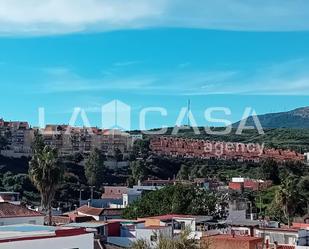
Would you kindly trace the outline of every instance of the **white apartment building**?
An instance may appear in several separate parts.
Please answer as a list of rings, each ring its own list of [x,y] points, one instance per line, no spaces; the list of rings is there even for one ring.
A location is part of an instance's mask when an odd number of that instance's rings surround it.
[[[94,249],[94,235],[91,233],[87,233],[85,229],[81,228],[59,227],[36,226],[34,225],[17,225],[13,226],[6,226],[0,227],[0,248],[3,249],[68,249]]]

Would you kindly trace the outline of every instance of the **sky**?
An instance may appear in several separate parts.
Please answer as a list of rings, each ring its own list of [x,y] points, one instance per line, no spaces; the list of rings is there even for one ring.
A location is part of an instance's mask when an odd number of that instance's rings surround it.
[[[193,1],[177,0],[159,0],[153,1],[136,0],[0,0],[0,116],[7,120],[27,120],[34,126],[38,126],[38,108],[45,107],[45,123],[68,123],[75,107],[80,107],[85,111],[91,125],[103,127],[101,107],[117,98],[131,107],[131,129],[140,129],[140,113],[144,108],[157,107],[164,108],[167,112],[163,116],[158,112],[149,112],[146,117],[146,128],[150,128],[175,125],[182,107],[186,107],[189,98],[191,102],[191,111],[198,125],[217,125],[205,120],[204,113],[207,108],[216,107],[223,107],[231,109],[231,114],[227,115],[221,112],[214,112],[213,117],[229,119],[233,122],[241,119],[246,107],[251,107],[259,114],[291,110],[298,107],[309,106],[309,0],[253,0],[249,1],[233,0],[197,0]]]

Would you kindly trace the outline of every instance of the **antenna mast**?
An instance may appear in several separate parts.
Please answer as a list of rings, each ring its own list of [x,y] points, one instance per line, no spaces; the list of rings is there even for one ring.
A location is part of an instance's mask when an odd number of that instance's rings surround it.
[[[189,128],[190,126],[190,115],[189,117],[191,110],[191,104],[190,99],[188,99],[188,103],[187,114],[187,124]]]

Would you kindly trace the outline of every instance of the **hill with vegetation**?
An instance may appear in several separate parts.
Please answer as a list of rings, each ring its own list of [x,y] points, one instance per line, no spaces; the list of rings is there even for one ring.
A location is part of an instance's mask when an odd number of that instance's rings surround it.
[[[175,136],[185,138],[200,139],[220,141],[231,142],[253,143],[257,143],[261,144],[264,143],[266,147],[286,149],[290,149],[302,153],[309,152],[309,128],[268,128],[264,129],[264,134],[259,134],[257,130],[244,130],[241,134],[237,134],[237,128],[233,128],[229,134],[225,135],[213,135],[206,132],[204,127],[198,127],[199,133],[201,134],[196,134],[192,128],[188,127],[184,127],[175,135],[173,135],[173,129],[174,128],[170,127],[164,136]],[[214,127],[210,129],[213,131],[221,131],[226,128]],[[154,136],[147,135],[145,139],[149,139]]]
[[[309,128],[309,107],[304,107],[302,108],[297,108],[297,109],[286,112],[272,113],[261,115],[257,115],[258,118],[263,128]],[[252,116],[247,119],[246,124],[249,125],[254,126],[254,121]],[[237,127],[238,126],[240,122],[237,122],[232,126]]]

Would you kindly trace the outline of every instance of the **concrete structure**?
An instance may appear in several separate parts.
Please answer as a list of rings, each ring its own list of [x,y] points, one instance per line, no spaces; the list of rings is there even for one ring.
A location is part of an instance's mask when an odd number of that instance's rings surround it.
[[[87,233],[85,229],[77,228],[71,228],[49,227],[45,226],[23,225],[17,225],[15,226],[8,226],[0,227],[0,248],[4,249],[65,249],[77,248],[79,249],[94,249],[94,237],[92,233]]]
[[[117,221],[109,221],[112,222],[119,222],[120,226],[119,235],[109,236],[108,235],[107,242],[114,245],[126,248],[130,247],[134,241],[141,240],[145,240],[150,246],[154,246],[158,241],[160,236],[172,238],[173,236],[173,230],[171,226],[146,226],[144,221],[139,221],[121,220]]]
[[[16,205],[6,202],[0,202],[0,226],[10,225],[21,224],[32,224],[43,225],[44,223],[44,219],[45,215],[39,212],[27,209],[26,207],[20,205]]]
[[[247,178],[235,177],[237,178],[232,178],[232,180],[233,181],[229,182],[229,189],[232,190],[239,191],[246,190],[257,191],[264,190],[272,186],[272,182],[270,181],[259,180]]]
[[[119,150],[122,154],[125,157],[132,149],[134,142],[142,137],[141,135],[130,135],[130,134],[116,129],[106,130],[93,127],[90,128],[86,127],[73,127],[66,125],[48,125],[43,129],[31,128],[27,122],[7,122],[0,118],[0,136],[3,136],[7,140],[8,144],[5,149],[1,151],[1,154],[14,157],[30,156],[32,152],[31,146],[35,136],[35,133],[40,133],[43,137],[45,144],[57,148],[62,155],[71,155],[76,153],[89,154],[92,149],[97,148],[104,152],[108,156],[115,156],[115,151]]]
[[[138,199],[142,196],[143,191],[138,190],[134,189],[129,189],[129,191],[125,194],[123,194],[123,206],[124,208],[131,204],[133,202]]]
[[[8,202],[12,204],[19,205],[20,205],[20,194],[17,192],[0,192],[0,202]]]
[[[257,237],[264,238],[266,244],[267,240],[272,246],[276,241],[279,245],[286,246],[296,246],[296,244],[298,237],[298,229],[292,228],[275,228],[265,227],[261,227],[259,228],[255,228],[254,231],[254,236]]]
[[[300,229],[298,233],[298,237],[296,249],[309,249],[309,227],[305,228],[307,229]]]
[[[128,187],[120,186],[105,186],[104,189],[104,193],[103,193],[101,198],[104,199],[121,199],[123,198],[123,194],[127,194],[129,190],[129,188]]]
[[[142,218],[141,218],[137,220],[145,221],[145,225],[146,227],[161,226],[172,226],[174,235],[180,234],[185,228],[189,227],[191,231],[191,235],[189,236],[192,238],[199,239],[204,235],[202,234],[206,231],[205,228],[206,226],[208,221],[212,220],[212,216],[200,216],[186,215],[172,214],[168,214],[170,215],[166,215],[150,217]]]
[[[122,209],[116,208],[96,208],[89,206],[85,205],[76,209],[75,211],[68,213],[69,214],[67,215],[74,214],[93,217],[96,221],[106,221],[112,219],[117,219],[121,218],[122,213]]]
[[[263,239],[259,238],[252,237],[246,236],[242,236],[222,235],[214,235],[216,236],[202,237],[201,242],[201,244],[210,249],[253,249],[262,248]]]

